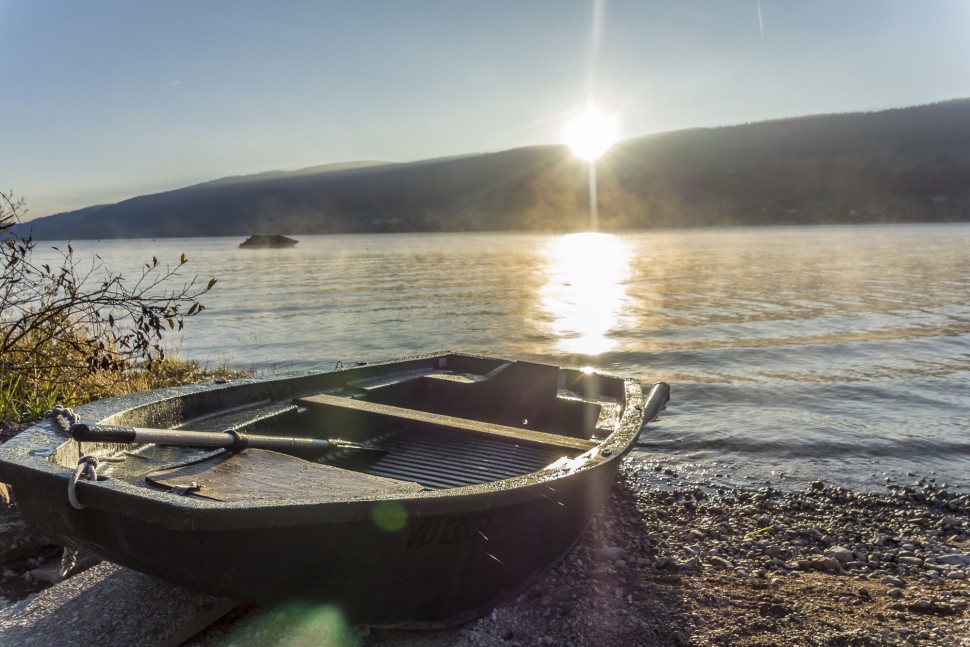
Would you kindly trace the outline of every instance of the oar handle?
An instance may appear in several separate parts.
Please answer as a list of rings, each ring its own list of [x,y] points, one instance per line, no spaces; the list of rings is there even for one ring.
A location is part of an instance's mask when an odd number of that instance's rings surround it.
[[[123,443],[136,443],[136,431],[133,427],[113,426],[102,426],[92,427],[83,423],[77,423],[71,426],[71,435],[74,440],[90,442]]]
[[[88,425],[79,423],[72,426],[71,435],[75,440],[89,442],[134,444],[132,443],[183,446],[218,447],[241,449],[248,447],[282,450],[301,450],[326,451],[335,445],[330,440],[310,438],[266,436],[262,435],[244,434],[233,431],[225,432],[213,432],[161,429],[107,425]]]

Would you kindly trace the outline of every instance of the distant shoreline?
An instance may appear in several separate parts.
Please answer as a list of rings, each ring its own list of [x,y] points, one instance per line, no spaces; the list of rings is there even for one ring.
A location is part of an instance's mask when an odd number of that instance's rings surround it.
[[[617,235],[656,232],[668,232],[708,230],[767,230],[841,228],[951,227],[961,227],[970,226],[970,219],[958,221],[906,221],[873,223],[859,222],[798,224],[787,223],[748,225],[743,224],[731,225],[706,225],[636,228],[592,231],[588,230],[565,231],[557,230],[483,230],[415,231],[350,232],[324,233],[301,233],[283,232],[285,236],[302,238],[352,236],[386,236],[401,235],[414,236],[495,235],[556,236],[589,233],[597,233],[611,235]],[[250,234],[220,234],[216,235],[111,237],[33,238],[37,242],[54,241],[126,241],[211,239],[216,238],[245,240]]]

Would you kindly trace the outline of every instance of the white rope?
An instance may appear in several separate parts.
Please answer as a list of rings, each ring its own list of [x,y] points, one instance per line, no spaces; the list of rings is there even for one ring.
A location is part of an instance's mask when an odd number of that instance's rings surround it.
[[[91,481],[97,481],[97,468],[100,461],[95,456],[86,455],[81,457],[68,485],[68,499],[73,508],[80,510],[86,507],[77,500],[76,485],[82,476]],[[72,426],[80,422],[80,416],[71,409],[60,405],[55,405],[52,409],[46,412],[45,417],[51,419],[66,432],[70,433]],[[59,575],[62,580],[74,574],[77,567],[78,550],[66,547],[63,550]],[[123,461],[125,458],[105,458],[101,460],[114,461]],[[78,443],[79,450],[80,454],[80,443]]]
[[[99,459],[92,455],[84,455],[78,461],[78,465],[69,482],[68,489],[68,500],[75,509],[82,509],[86,507],[78,501],[76,493],[76,486],[82,475],[90,481],[97,481],[97,470]],[[52,409],[46,412],[45,417],[53,420],[65,431],[70,433],[72,426],[80,422],[80,416],[71,409],[60,405],[55,405]],[[100,460],[112,462],[125,461],[124,457],[105,457]],[[79,441],[78,446],[80,452],[81,445]]]
[[[84,465],[79,460],[79,466],[70,480],[68,488],[68,497],[70,504],[78,510],[84,507],[77,499],[75,490],[77,481],[82,473],[90,467],[94,479],[98,478],[96,474],[97,460],[90,457],[83,457]],[[71,409],[56,404],[52,409],[46,412],[45,417],[51,419],[65,431],[70,432],[71,426],[80,422],[80,416]],[[78,551],[64,546],[59,575],[62,580],[73,574],[77,564]],[[93,464],[87,462],[88,458],[93,459]]]
[[[52,409],[46,412],[45,417],[52,419],[66,431],[70,431],[72,425],[80,422],[80,416],[71,409],[56,404]]]
[[[78,465],[70,480],[68,488],[68,499],[73,508],[80,510],[86,507],[78,501],[76,494],[76,485],[82,475],[89,480],[93,481],[97,481],[97,467],[99,462],[96,457],[88,455],[89,456],[82,456],[78,461]]]
[[[77,566],[78,551],[72,548],[64,547],[62,555],[60,572],[59,575],[62,580],[73,574]]]

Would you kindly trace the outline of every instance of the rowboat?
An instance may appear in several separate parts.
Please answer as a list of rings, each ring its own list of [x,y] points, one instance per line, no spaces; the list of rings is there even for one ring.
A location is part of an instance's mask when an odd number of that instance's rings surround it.
[[[336,604],[352,623],[381,626],[445,626],[475,618],[518,593],[559,561],[579,537],[612,488],[621,459],[669,399],[669,387],[661,381],[647,389],[639,382],[593,371],[456,353],[436,353],[312,374],[245,379],[155,390],[91,403],[40,422],[0,447],[0,480],[11,485],[26,522],[57,542],[197,591],[258,603],[296,600]]]

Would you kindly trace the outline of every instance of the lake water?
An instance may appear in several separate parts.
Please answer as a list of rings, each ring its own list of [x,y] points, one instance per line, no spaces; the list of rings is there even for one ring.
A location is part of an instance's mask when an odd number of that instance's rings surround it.
[[[913,484],[924,477],[958,490],[970,484],[970,225],[670,230],[605,235],[461,234],[302,236],[296,249],[242,250],[234,238],[75,242],[77,255],[99,253],[110,267],[131,274],[154,255],[163,263],[176,263],[180,252],[189,256],[188,273],[220,280],[203,302],[208,310],[187,321],[183,338],[173,342],[180,356],[204,364],[251,368],[268,373],[332,367],[338,362],[374,361],[434,350],[459,350],[599,369],[672,385],[671,406],[644,434],[633,458],[642,463],[642,477],[661,485],[694,481],[798,488],[815,479],[861,489]]]

